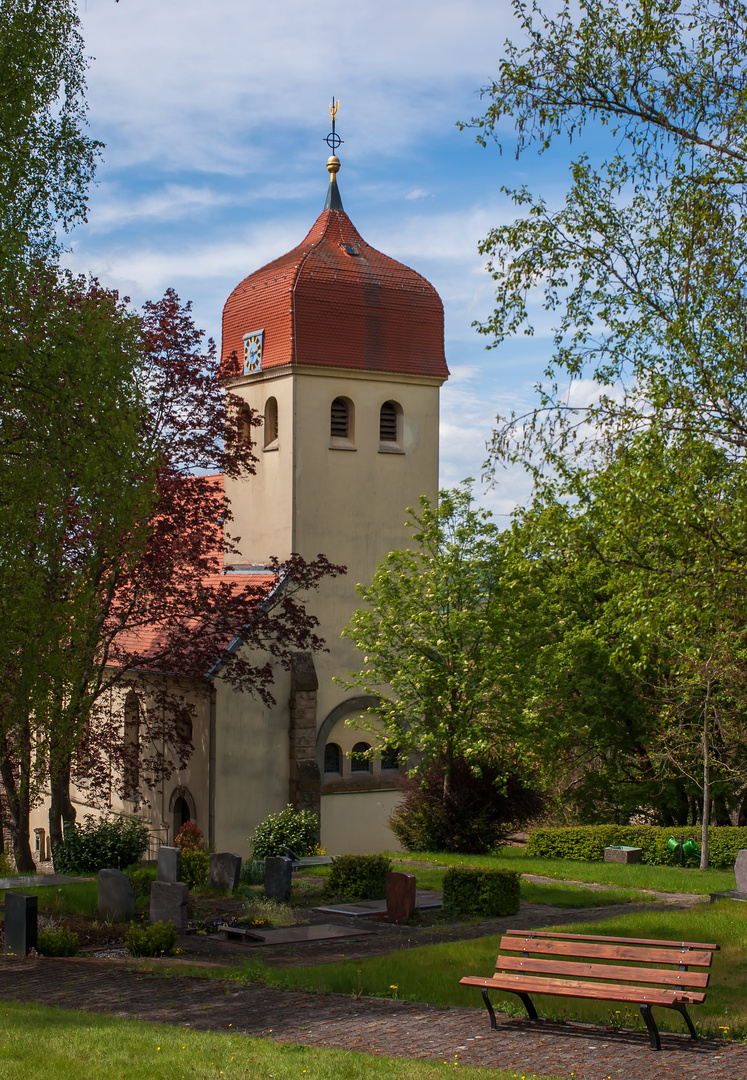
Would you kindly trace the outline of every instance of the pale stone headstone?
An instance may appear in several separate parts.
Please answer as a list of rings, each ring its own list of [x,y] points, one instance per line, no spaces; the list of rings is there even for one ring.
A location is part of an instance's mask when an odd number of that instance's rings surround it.
[[[120,869],[103,869],[98,872],[98,913],[105,920],[116,924],[133,920],[135,908],[133,887],[127,877]]]
[[[5,894],[4,948],[6,953],[25,957],[31,949],[37,949],[37,930],[38,896],[9,890]]]
[[[747,895],[747,849],[742,849],[738,852],[735,864],[736,892],[740,894]]]
[[[150,910],[150,922],[171,922],[178,931],[186,931],[187,925],[188,884],[181,882],[174,882],[154,881],[151,885]]]
[[[415,875],[402,872],[392,872],[387,875],[386,884],[386,893],[387,915],[388,920],[394,922],[402,922],[414,915],[416,904],[416,880]]]
[[[265,897],[281,902],[285,902],[290,898],[292,878],[292,860],[286,857],[267,857],[265,861]]]
[[[181,849],[177,847],[171,847],[163,845],[158,849],[158,859],[157,880],[163,882],[170,882],[172,883],[181,881]]]
[[[209,882],[212,889],[221,891],[232,892],[238,886],[241,869],[242,860],[239,855],[229,852],[222,852],[218,853],[211,853],[209,857]]]

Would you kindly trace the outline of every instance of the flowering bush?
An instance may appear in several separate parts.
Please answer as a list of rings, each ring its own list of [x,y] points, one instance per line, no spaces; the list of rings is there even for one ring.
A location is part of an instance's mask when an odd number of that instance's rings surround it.
[[[312,811],[296,811],[292,805],[288,804],[285,809],[277,813],[269,815],[256,826],[255,833],[250,839],[255,860],[282,855],[284,846],[290,848],[296,856],[303,857],[313,854],[318,850],[317,834],[319,826],[319,818]]]
[[[204,849],[204,840],[202,831],[196,823],[188,820],[183,826],[175,838],[175,845],[182,849],[183,853],[187,849]]]

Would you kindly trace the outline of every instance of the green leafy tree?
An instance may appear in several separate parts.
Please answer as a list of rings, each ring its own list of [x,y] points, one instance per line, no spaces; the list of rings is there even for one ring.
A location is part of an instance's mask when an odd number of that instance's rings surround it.
[[[511,676],[511,659],[521,644],[509,592],[504,589],[501,534],[488,513],[474,508],[467,486],[440,494],[437,508],[423,497],[418,514],[410,510],[413,548],[390,552],[377,570],[370,585],[357,587],[364,604],[353,616],[344,633],[364,656],[364,668],[341,682],[379,696],[379,705],[359,722],[381,739],[381,735],[404,754],[442,765],[444,797],[449,796],[456,762],[462,759],[474,763],[520,744],[522,733],[517,723],[519,690]]]

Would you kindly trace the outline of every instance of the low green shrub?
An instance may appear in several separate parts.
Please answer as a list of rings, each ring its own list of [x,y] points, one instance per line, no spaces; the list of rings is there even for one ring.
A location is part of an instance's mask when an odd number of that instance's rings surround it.
[[[245,906],[242,916],[237,920],[241,925],[257,927],[263,925],[278,928],[289,927],[295,925],[306,925],[306,920],[302,919],[298,911],[287,904],[269,899],[258,899],[251,899]]]
[[[164,955],[169,956],[174,954],[178,937],[178,933],[171,922],[157,922],[152,925],[144,927],[132,926],[126,938],[126,947],[129,954],[134,957],[158,957]]]
[[[94,874],[105,868],[123,869],[137,862],[145,852],[148,846],[149,832],[147,825],[138,820],[119,817],[97,819],[88,814],[82,823],[66,827],[62,844],[56,845],[53,851],[54,868],[56,873],[80,874]]]
[[[526,849],[526,856],[587,861],[604,861],[604,847],[619,845],[641,847],[643,862],[652,865],[679,865],[679,851],[669,851],[666,844],[670,837],[692,839],[700,846],[701,831],[699,826],[666,827],[647,825],[618,825],[617,824],[535,829],[530,835]],[[734,864],[739,850],[747,847],[747,828],[717,826],[709,829],[709,866],[715,869],[730,869]],[[697,857],[685,857],[684,865],[698,865],[699,861]]]
[[[51,930],[39,929],[37,935],[37,950],[43,957],[62,957],[78,955],[80,948],[80,942],[77,934],[63,927],[58,930]]]
[[[196,823],[191,821],[186,821],[175,838],[174,844],[183,850],[193,848],[197,848],[204,849],[204,840],[202,831]]]
[[[258,861],[244,860],[240,871],[239,884],[246,887],[264,884],[264,865],[263,861]]]
[[[497,869],[481,869],[452,866],[446,871],[443,881],[443,902],[444,910],[462,916],[501,917],[518,913],[520,904],[520,875],[513,871]]]
[[[255,860],[283,855],[283,847],[288,847],[299,857],[305,857],[316,853],[318,849],[318,838],[319,820],[317,815],[310,811],[298,811],[289,803],[284,810],[269,815],[257,825],[253,836],[249,838]]]
[[[9,877],[15,875],[15,868],[7,853],[4,851],[0,853],[0,877]]]
[[[181,880],[187,883],[191,889],[207,884],[209,873],[209,854],[197,847],[186,847],[182,849],[181,866]]]
[[[157,867],[145,866],[134,865],[127,868],[125,873],[133,888],[135,907],[149,907],[150,901],[151,883],[157,879]]]
[[[392,863],[387,855],[342,855],[333,859],[324,887],[324,895],[364,900],[379,899],[386,895],[386,877],[392,868]]]

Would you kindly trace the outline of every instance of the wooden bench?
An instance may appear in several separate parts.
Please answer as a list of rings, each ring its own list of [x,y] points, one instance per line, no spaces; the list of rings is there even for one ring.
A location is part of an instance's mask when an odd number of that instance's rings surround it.
[[[480,987],[493,1030],[497,1028],[494,1011],[488,995],[491,989],[512,992],[520,998],[531,1020],[539,1019],[529,993],[638,1004],[649,1034],[652,1050],[661,1050],[660,1036],[651,1010],[654,1005],[676,1010],[683,1016],[692,1038],[697,1040],[697,1034],[685,1006],[704,1002],[712,956],[719,948],[717,944],[622,938],[537,931],[509,930],[501,940],[495,975],[487,978],[468,976],[460,979],[461,985]]]

